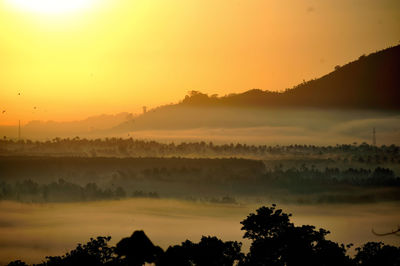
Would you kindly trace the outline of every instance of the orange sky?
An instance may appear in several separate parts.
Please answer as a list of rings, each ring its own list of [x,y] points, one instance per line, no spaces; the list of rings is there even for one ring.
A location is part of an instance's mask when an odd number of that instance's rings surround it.
[[[5,0],[0,3],[0,125],[16,124],[19,118],[24,124],[30,120],[75,120],[102,113],[139,112],[144,104],[151,107],[181,100],[189,90],[199,90],[206,93],[223,95],[255,88],[274,90],[284,89],[306,80],[318,77],[333,70],[334,66],[357,59],[361,54],[367,54],[400,43],[400,1],[396,0],[183,0],[80,0],[79,5],[73,6],[76,0],[50,0],[60,5],[49,6],[46,0],[29,0]]]

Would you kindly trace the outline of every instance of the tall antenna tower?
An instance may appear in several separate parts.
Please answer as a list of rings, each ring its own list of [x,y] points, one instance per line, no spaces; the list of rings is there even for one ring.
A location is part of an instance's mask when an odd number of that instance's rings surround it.
[[[376,131],[375,127],[373,127],[372,142],[373,146],[376,146]]]
[[[20,121],[19,119],[18,132],[18,140],[21,140],[21,126]]]

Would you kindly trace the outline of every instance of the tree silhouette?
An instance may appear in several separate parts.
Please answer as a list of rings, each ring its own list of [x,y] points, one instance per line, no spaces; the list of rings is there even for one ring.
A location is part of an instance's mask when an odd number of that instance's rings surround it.
[[[20,260],[15,260],[17,261],[13,261],[6,265],[9,266],[28,266],[26,263]]]
[[[232,266],[235,262],[239,262],[243,260],[244,256],[240,251],[241,249],[241,243],[234,241],[230,241],[224,242],[216,237],[206,236],[202,236],[200,243],[194,243],[189,240],[184,241],[181,246],[176,245],[168,248],[159,264],[156,265],[167,266],[188,266],[192,265],[201,266]]]
[[[373,266],[377,265],[384,266],[396,266],[400,265],[400,248],[383,244],[382,242],[368,242],[361,247],[356,249],[357,253],[354,259],[357,265],[364,266]]]
[[[92,266],[111,265],[116,265],[114,253],[114,248],[108,246],[108,242],[112,239],[109,235],[108,237],[103,237],[91,238],[89,242],[84,245],[80,244],[73,250],[69,252],[62,256],[51,256],[45,258],[48,260],[36,266],[84,266],[88,265]]]
[[[315,227],[310,225],[296,226],[290,222],[290,218],[291,214],[285,214],[281,209],[277,209],[275,203],[270,207],[263,207],[258,209],[255,214],[250,214],[241,224],[243,225],[242,230],[245,230],[244,238],[248,238],[252,240],[250,251],[241,265],[285,265],[289,266],[296,265],[351,265],[351,260],[346,254],[346,249],[343,245],[341,246],[334,242],[325,239],[325,236],[330,232],[323,229],[315,230]]]
[[[142,266],[145,262],[150,263],[156,262],[163,253],[163,250],[159,247],[154,245],[146,235],[143,231],[135,231],[130,237],[124,238],[116,244],[115,252],[124,264],[132,266]]]
[[[213,236],[203,236],[199,243],[194,243],[189,240],[184,241],[181,245],[170,246],[165,253],[160,247],[153,244],[143,231],[135,231],[130,237],[124,238],[117,243],[116,247],[109,247],[108,243],[112,237],[101,237],[93,238],[85,245],[80,244],[73,250],[62,256],[46,257],[46,261],[35,266],[141,266],[148,262],[158,266],[231,266],[235,265],[244,266],[301,266],[305,265],[312,266],[396,266],[400,266],[400,248],[383,244],[379,242],[369,242],[357,249],[354,259],[350,259],[346,254],[347,250],[351,245],[344,246],[324,238],[329,232],[323,229],[315,230],[315,227],[310,225],[296,226],[290,221],[291,214],[286,214],[274,204],[270,207],[262,207],[242,221],[242,228],[245,232],[244,237],[252,240],[250,251],[246,256],[241,252],[241,243],[230,241],[225,242]],[[25,262],[18,260],[9,262],[8,266],[27,266]]]

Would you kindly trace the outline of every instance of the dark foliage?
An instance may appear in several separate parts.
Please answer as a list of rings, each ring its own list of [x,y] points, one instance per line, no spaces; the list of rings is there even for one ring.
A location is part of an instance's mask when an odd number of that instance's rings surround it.
[[[84,186],[82,186],[60,179],[56,182],[53,182],[49,184],[39,184],[29,179],[21,182],[17,182],[14,184],[10,184],[0,181],[0,200],[15,200],[25,202],[64,202],[87,201],[101,200],[120,199],[126,197],[126,192],[122,187],[118,187],[111,189],[103,189],[98,187],[96,183],[89,183]],[[148,195],[145,193],[141,192],[140,196],[144,197]]]
[[[203,236],[198,244],[187,240],[180,245],[170,246],[165,252],[159,247],[153,244],[143,231],[135,231],[131,237],[124,238],[117,243],[116,247],[109,247],[108,243],[112,237],[99,237],[92,239],[85,245],[78,244],[77,248],[61,256],[49,257],[43,262],[36,266],[51,266],[55,265],[68,266],[76,265],[97,266],[103,265],[108,266],[137,266],[152,263],[158,266],[230,266],[234,265],[247,266],[301,266],[305,265],[316,266],[373,266],[377,265],[388,266],[400,266],[400,248],[383,244],[379,242],[369,242],[356,250],[355,258],[350,258],[346,253],[351,244],[345,246],[324,238],[330,232],[323,229],[316,230],[312,225],[295,226],[290,220],[291,214],[286,214],[274,204],[270,207],[262,207],[242,221],[242,228],[245,232],[244,237],[252,241],[249,254],[245,255],[241,252],[241,243],[230,241],[225,242],[215,237]],[[8,266],[21,266],[28,265],[19,260],[8,263]]]
[[[56,157],[69,157],[73,156],[82,158],[93,157],[184,157],[232,157],[263,158],[267,156],[303,157],[316,158],[326,157],[337,160],[367,164],[394,163],[400,162],[400,147],[395,145],[377,147],[365,143],[359,144],[346,144],[331,146],[299,145],[276,146],[258,145],[251,145],[235,143],[216,145],[211,142],[183,142],[178,144],[172,143],[167,144],[154,141],[145,141],[141,140],[116,138],[96,139],[81,139],[77,138],[71,139],[64,139],[56,138],[51,141],[37,141],[25,140],[17,141],[4,139],[0,139],[0,154],[8,157],[14,155],[34,156],[45,157],[51,156]],[[124,153],[120,152],[122,146]]]
[[[153,263],[158,261],[160,257],[163,253],[163,250],[159,247],[154,245],[146,235],[143,231],[136,231],[128,238],[124,238],[116,244],[115,252],[121,260],[123,264],[134,266],[139,266],[145,263]]]
[[[20,260],[15,260],[17,261],[13,261],[6,265],[9,266],[27,266],[29,265],[24,262]]]
[[[371,266],[378,265],[383,266],[400,265],[400,248],[383,244],[382,242],[368,242],[361,247],[357,248],[357,253],[355,257],[355,262],[363,266]]]
[[[208,195],[198,199],[223,204],[236,204],[237,200],[233,197],[227,195],[242,196],[261,196],[286,191],[293,197],[292,201],[297,199],[302,202],[316,203],[400,201],[400,180],[391,169],[380,167],[374,169],[354,168],[341,169],[337,167],[326,167],[322,169],[304,166],[286,168],[279,166],[268,168],[260,161],[228,159],[142,158],[121,159],[113,158],[85,158],[83,163],[79,158],[51,158],[26,157],[0,158],[0,166],[4,175],[0,176],[0,200],[13,200],[25,202],[63,202],[86,201],[132,198],[157,198],[161,196],[153,190],[159,191],[165,197],[182,197],[195,199],[193,192],[202,190],[206,192],[214,189],[220,194]],[[75,181],[68,181],[56,176],[64,176]],[[91,180],[98,180],[101,187]],[[15,165],[25,165],[19,168]],[[37,174],[32,178],[32,172]],[[153,168],[146,168],[153,164]],[[149,189],[154,191],[144,191]]]
[[[274,205],[271,207],[263,207],[258,209],[256,214],[250,214],[241,224],[243,225],[242,230],[246,231],[244,237],[252,240],[250,251],[241,265],[284,265],[288,266],[299,265],[351,265],[351,260],[346,254],[346,250],[344,246],[325,239],[325,237],[329,232],[323,229],[315,230],[315,227],[310,225],[296,226],[290,222],[290,214],[284,213]]]
[[[166,251],[159,264],[163,266],[183,266],[187,265],[210,266],[229,266],[233,265],[235,261],[238,262],[242,260],[244,256],[240,251],[241,249],[241,243],[231,241],[225,242],[215,237],[205,237],[204,235],[199,243],[192,243],[191,241],[187,240],[180,245],[182,246],[175,246],[169,247]]]
[[[40,264],[35,265],[38,266],[74,266],[72,265],[81,266],[90,265],[90,266],[113,265],[119,265],[118,261],[115,257],[114,251],[115,247],[109,247],[108,243],[112,237],[98,237],[95,239],[91,238],[89,242],[83,245],[79,243],[75,250],[69,252],[62,256],[52,256],[46,257],[46,261]]]

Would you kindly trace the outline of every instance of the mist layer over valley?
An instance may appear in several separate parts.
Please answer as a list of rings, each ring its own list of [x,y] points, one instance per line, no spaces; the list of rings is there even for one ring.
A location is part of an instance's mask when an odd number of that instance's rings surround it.
[[[192,91],[180,102],[151,109],[143,106],[143,114],[122,113],[115,115],[102,115],[74,122],[32,121],[21,125],[0,127],[0,218],[0,263],[21,259],[30,263],[37,263],[47,256],[61,255],[91,237],[112,235],[114,243],[136,230],[145,230],[153,240],[164,249],[188,239],[198,241],[202,235],[215,235],[225,240],[242,241],[240,222],[248,213],[261,206],[276,203],[294,214],[297,227],[285,222],[285,215],[280,210],[260,208],[269,215],[261,216],[261,224],[275,228],[275,217],[281,218],[285,238],[294,240],[294,249],[302,248],[303,235],[317,237],[323,252],[334,246],[345,260],[348,247],[324,240],[326,233],[305,225],[313,225],[331,230],[330,240],[359,246],[368,241],[381,241],[391,245],[399,245],[398,231],[393,231],[400,218],[400,109],[399,94],[400,46],[395,46],[360,58],[318,79],[306,81],[283,92],[274,92],[255,89],[238,94],[231,94],[220,97]],[[268,254],[273,234],[268,233],[250,244],[243,239],[243,250],[262,244],[261,254]],[[254,249],[243,260],[252,261]],[[121,263],[125,259],[119,256],[112,258]],[[320,248],[313,239],[311,248]],[[399,252],[398,247],[384,247]],[[372,233],[371,228],[382,233]]]
[[[400,46],[398,45],[367,55],[362,55],[355,61],[336,67],[334,71],[319,78],[306,81],[282,92],[254,89],[237,94],[229,94],[224,96],[210,95],[196,91],[190,91],[186,97],[177,103],[151,108],[144,106],[142,114],[120,113],[116,115],[101,115],[74,122],[36,121],[23,121],[20,136],[25,139],[76,138],[133,137],[137,139],[164,141],[212,141],[218,143],[240,142],[249,144],[286,145],[295,144],[322,145],[334,145],[340,143],[366,142],[372,144],[372,129],[376,128],[378,145],[400,144],[400,95],[399,91],[400,79]],[[18,137],[18,126],[0,126],[0,134],[3,138],[14,139]]]
[[[164,250],[170,245],[178,244],[187,239],[198,241],[202,235],[214,235],[224,240],[235,240],[243,242],[243,250],[248,251],[249,243],[242,239],[243,233],[240,229],[240,221],[244,219],[248,213],[254,211],[260,204],[244,204],[240,205],[201,203],[182,201],[158,199],[133,199],[127,200],[73,204],[29,204],[4,201],[0,202],[0,263],[4,264],[16,259],[21,259],[29,263],[39,263],[46,256],[60,255],[75,247],[77,243],[84,243],[91,237],[102,235],[111,235],[113,244],[136,230],[144,230],[156,245],[160,245]],[[388,244],[399,245],[399,238],[395,236],[383,238],[372,234],[371,229],[380,232],[386,232],[393,229],[393,221],[398,221],[400,210],[398,204],[385,203],[387,204],[337,205],[301,205],[279,204],[284,210],[293,213],[295,225],[310,224],[330,230],[329,239],[343,243],[352,243],[358,246],[368,241],[384,241]]]
[[[0,5],[0,53],[2,61],[0,67],[0,266],[304,266],[400,266],[400,45],[398,41],[400,25],[400,0],[366,1],[328,0],[261,1],[203,0],[199,1],[53,0],[8,0]]]
[[[353,157],[354,163],[349,162],[346,157],[335,160],[331,158],[323,159],[308,158],[272,159],[266,161],[230,158],[223,159],[165,158],[123,158],[41,157],[1,157],[0,168],[3,174],[0,180],[0,198],[6,200],[16,200],[26,202],[44,202],[83,201],[117,199],[129,197],[166,198],[174,198],[190,200],[226,203],[255,202],[266,200],[282,202],[307,203],[354,203],[388,201],[399,201],[400,180],[398,162],[392,157],[386,156],[385,169],[371,160],[381,160],[375,157]],[[360,168],[353,168],[356,164]]]
[[[172,106],[145,114],[130,122],[126,122],[111,131],[116,132],[124,131],[135,138],[168,142],[175,141],[213,141],[217,143],[231,143],[242,142],[250,144],[285,145],[295,144],[332,145],[339,143],[367,142],[371,144],[372,128],[377,127],[379,144],[400,144],[400,116],[398,112],[355,111],[351,110],[344,111],[336,110],[306,109],[268,109],[246,108],[214,108]],[[127,135],[118,135],[126,138]]]
[[[30,123],[21,127],[21,134],[23,138],[37,140],[53,139],[57,137],[64,138],[73,138],[77,137],[90,139],[111,137],[161,141],[165,143],[176,142],[212,141],[217,144],[242,143],[262,145],[287,145],[294,144],[321,145],[335,145],[339,143],[372,143],[372,129],[376,128],[377,143],[381,145],[400,144],[400,114],[396,111],[334,110],[308,109],[282,109],[203,107],[172,106],[153,110],[134,118],[124,117],[128,119],[117,125],[101,129],[95,123],[85,122],[75,122],[74,127],[69,123],[44,123],[40,122]],[[18,127],[0,127],[1,135],[7,138],[17,139]]]
[[[45,256],[62,254],[75,246],[77,242],[85,242],[88,238],[100,235],[111,235],[115,243],[135,230],[143,229],[155,243],[165,249],[186,239],[197,241],[203,235],[215,235],[225,240],[243,241],[243,250],[249,249],[249,243],[243,240],[239,222],[251,211],[262,205],[276,203],[294,213],[296,224],[310,224],[329,229],[332,233],[328,238],[345,243],[353,243],[358,246],[368,241],[383,241],[387,244],[398,245],[398,236],[384,238],[371,234],[371,229],[381,232],[389,232],[394,228],[399,217],[400,184],[399,147],[395,145],[377,147],[365,144],[326,146],[291,145],[287,146],[258,146],[242,144],[220,145],[202,142],[166,144],[156,142],[114,138],[105,140],[59,139],[43,142],[2,140],[0,162],[0,232],[2,236],[0,248],[0,261],[5,263],[19,258],[31,263],[40,262]]]

